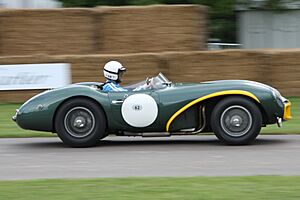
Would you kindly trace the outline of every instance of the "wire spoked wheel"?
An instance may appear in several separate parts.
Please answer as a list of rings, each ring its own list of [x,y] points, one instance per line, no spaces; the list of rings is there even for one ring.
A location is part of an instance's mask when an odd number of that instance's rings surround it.
[[[70,110],[69,110],[65,116],[64,121],[64,125],[68,133],[72,136],[78,138],[82,138],[87,136],[92,132],[95,127],[95,118],[93,114],[88,108],[82,107],[75,107]]]
[[[72,147],[87,147],[94,146],[99,143],[99,140],[106,136],[106,117],[100,105],[92,100],[85,98],[74,98],[62,104],[59,108],[56,114],[55,121],[55,128],[59,136],[64,143]]]
[[[255,140],[260,131],[262,124],[262,115],[260,110],[256,104],[252,101],[244,97],[234,96],[236,97],[227,97],[218,102],[214,108],[211,117],[211,127],[216,136],[223,142],[227,144],[235,145],[239,145],[248,144]]]
[[[245,107],[237,105],[233,105],[226,109],[222,114],[220,120],[221,125],[223,130],[229,135],[233,137],[240,137],[246,134],[250,129],[252,125],[252,118],[251,114]]]

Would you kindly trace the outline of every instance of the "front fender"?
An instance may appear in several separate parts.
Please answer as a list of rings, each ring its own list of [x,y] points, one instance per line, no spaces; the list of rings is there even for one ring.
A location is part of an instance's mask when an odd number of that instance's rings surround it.
[[[90,98],[98,102],[102,107],[105,113],[107,113],[109,108],[108,95],[92,87],[85,86],[79,85],[74,85],[63,88],[55,89],[46,91],[39,94],[33,97],[23,104],[18,111],[15,118],[16,122],[21,128],[25,129],[43,131],[49,131],[54,132],[53,128],[53,124],[55,113],[58,107],[65,101],[71,98],[78,97],[85,97]]]

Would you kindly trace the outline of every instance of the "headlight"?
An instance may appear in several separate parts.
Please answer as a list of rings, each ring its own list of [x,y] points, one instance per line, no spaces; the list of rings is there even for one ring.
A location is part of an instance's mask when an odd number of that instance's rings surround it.
[[[13,121],[16,122],[17,116],[19,113],[19,109],[16,109],[16,113],[15,114],[12,118]]]

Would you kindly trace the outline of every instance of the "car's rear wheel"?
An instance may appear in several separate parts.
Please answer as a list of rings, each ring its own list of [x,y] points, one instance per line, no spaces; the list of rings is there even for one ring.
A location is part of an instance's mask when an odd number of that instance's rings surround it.
[[[106,136],[105,129],[106,131],[106,119],[105,115],[103,111],[99,105],[93,101],[85,98],[76,98],[70,100],[66,102],[61,106],[57,112],[55,120],[55,127],[58,134],[62,141],[68,145],[74,147],[88,147],[96,145],[100,139]]]
[[[218,138],[223,142],[227,144],[235,145],[239,145],[248,144],[255,140],[260,131],[262,124],[262,116],[260,111],[256,104],[250,100],[246,98],[242,97],[227,97],[218,103],[213,110],[211,117],[211,126],[213,131]]]

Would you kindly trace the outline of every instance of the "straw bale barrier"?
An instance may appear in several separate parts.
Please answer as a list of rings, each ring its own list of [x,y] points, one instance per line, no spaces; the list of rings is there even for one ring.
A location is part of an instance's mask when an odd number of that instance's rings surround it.
[[[268,74],[265,74],[266,78],[268,77],[269,81],[270,84],[275,87],[281,92],[284,94],[291,96],[300,96],[300,49],[298,50],[279,51],[273,50],[268,53],[270,65],[269,63],[268,68]]]
[[[103,7],[99,7],[91,9],[77,9],[77,8],[65,9],[0,9],[0,55],[4,56],[13,55],[31,55],[36,54],[63,55],[83,55],[92,54],[125,53],[157,52],[168,51],[183,51],[202,50],[206,48],[206,18],[207,10],[205,6],[183,5],[176,6],[156,5],[155,6]]]
[[[105,82],[102,72],[103,67],[106,62],[110,60],[117,60],[123,63],[127,69],[124,79],[124,84],[133,83],[144,79],[148,76],[153,76],[162,71],[171,81],[178,82],[196,82],[226,79],[244,79],[257,81],[268,84],[279,89],[282,94],[286,96],[300,96],[300,70],[299,66],[300,60],[300,50],[292,51],[260,51],[229,50],[225,51],[217,51],[209,52],[205,51],[193,52],[175,52],[153,53],[129,54],[93,55],[79,56],[75,55],[53,56],[40,55],[30,56],[20,56],[0,57],[0,65],[40,63],[60,63],[62,62],[71,63],[72,75],[72,82],[96,81]],[[0,91],[0,102],[23,102],[35,94],[39,93],[42,90],[25,90],[23,91]]]
[[[95,48],[94,45],[94,31],[92,10],[88,9],[38,9],[24,9],[20,10],[8,9],[0,10],[0,23],[1,27],[0,32],[0,41],[1,55],[23,55],[40,54],[42,53],[54,55],[67,54],[89,54],[94,53]]]
[[[0,57],[0,65],[20,64],[43,63],[70,63],[71,65],[72,83],[81,82],[104,82],[105,80],[103,76],[103,68],[104,64],[110,60],[118,60],[122,62],[126,67],[128,72],[125,79],[124,84],[127,84],[131,82],[136,82],[148,76],[155,76],[160,72],[159,63],[157,59],[157,55],[149,53],[147,54],[128,54],[124,55],[120,54],[110,55],[95,55],[79,56],[75,55],[53,56],[40,55],[30,56],[22,56]],[[41,92],[41,90],[16,90],[14,91],[0,91],[0,102],[23,102],[37,93]]]
[[[221,51],[212,52],[208,51],[204,52],[199,51],[197,52],[184,52],[166,53],[162,55],[167,64],[167,68],[169,69],[169,75],[170,79],[179,81],[180,82],[188,81],[193,82],[209,81],[223,79],[241,79],[259,81],[263,82],[267,80],[264,77],[264,72],[266,69],[265,54],[256,52],[249,51],[231,50]]]
[[[99,38],[101,50],[99,51],[102,53],[128,53],[174,51],[183,51],[202,50],[206,49],[206,20],[207,8],[203,6],[186,5],[182,6],[169,6],[156,5],[152,6],[146,6],[142,7],[138,6],[120,7],[100,7],[101,14],[98,26],[100,35]]]

